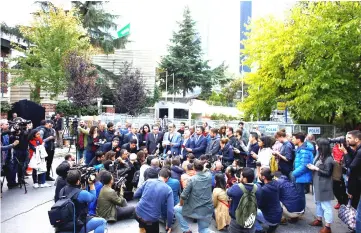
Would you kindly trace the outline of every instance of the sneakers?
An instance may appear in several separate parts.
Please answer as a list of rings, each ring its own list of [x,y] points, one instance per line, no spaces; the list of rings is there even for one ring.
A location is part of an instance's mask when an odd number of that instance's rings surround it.
[[[39,188],[39,187],[38,183],[34,183],[33,186],[33,188],[37,188],[35,189]]]
[[[334,206],[334,210],[335,208],[336,210],[340,208],[340,203],[338,203]]]
[[[313,226],[321,226],[321,228],[323,224],[322,221],[321,221],[317,219],[316,219],[308,225]]]
[[[319,232],[320,233],[331,233],[331,228],[330,227],[326,227],[326,226],[322,228]]]
[[[41,183],[39,187],[42,188],[51,187],[51,185],[46,183],[42,184]]]
[[[280,224],[283,225],[287,225],[287,221],[288,222],[286,218],[282,217],[281,220]]]

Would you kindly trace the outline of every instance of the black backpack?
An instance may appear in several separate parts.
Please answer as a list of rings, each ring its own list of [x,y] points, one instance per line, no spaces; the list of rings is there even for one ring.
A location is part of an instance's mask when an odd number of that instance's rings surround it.
[[[50,211],[48,211],[48,214],[51,225],[61,228],[66,225],[70,223],[75,226],[74,227],[74,232],[76,232],[76,224],[77,220],[75,204],[73,200],[75,200],[78,196],[78,195],[81,191],[80,189],[76,188],[71,191],[68,195],[64,196],[64,187],[60,192],[59,197],[61,198],[52,206]]]
[[[140,174],[140,170],[139,170],[135,172],[132,180],[132,183],[134,187],[137,187],[138,185]]]

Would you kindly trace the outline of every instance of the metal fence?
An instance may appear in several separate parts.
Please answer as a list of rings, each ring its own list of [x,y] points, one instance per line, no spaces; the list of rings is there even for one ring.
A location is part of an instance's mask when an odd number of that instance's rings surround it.
[[[111,122],[115,124],[119,122],[123,125],[127,122],[134,124],[140,127],[145,124],[149,124],[151,126],[155,124],[159,124],[163,127],[165,127],[167,123],[174,123],[178,129],[182,121],[189,126],[197,126],[202,125],[205,121],[210,126],[214,128],[218,128],[224,125],[234,127],[232,128],[237,129],[240,121],[211,120],[206,119],[202,120],[176,119],[172,119],[168,118],[164,119],[155,118],[144,116],[140,116],[136,117],[128,115],[120,114],[113,114],[107,113],[99,116],[98,119],[102,122],[108,123]],[[332,138],[336,136],[336,127],[332,125],[303,124],[288,124],[280,122],[264,121],[258,122],[245,122],[245,130],[252,131],[255,127],[262,133],[266,135],[273,136],[278,130],[282,129],[286,129],[286,132],[291,134],[297,132],[312,133],[316,138],[323,137]],[[89,126],[98,124],[98,122],[93,120],[87,121]]]
[[[307,134],[309,133],[314,135],[316,139],[320,137],[333,138],[336,136],[336,127],[332,125],[328,125],[306,124],[288,124],[276,122],[246,122],[245,126],[247,130],[251,131],[253,129],[258,128],[259,131],[264,134],[267,135],[273,136],[277,131],[281,129],[285,129],[287,133],[291,133],[290,134],[298,132],[303,132]]]

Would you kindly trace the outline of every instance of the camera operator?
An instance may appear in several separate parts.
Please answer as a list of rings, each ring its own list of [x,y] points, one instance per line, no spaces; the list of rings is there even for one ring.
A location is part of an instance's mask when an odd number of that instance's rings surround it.
[[[9,125],[8,121],[4,119],[5,120],[1,120],[0,124],[1,130],[1,151],[2,155],[1,159],[2,163],[2,168],[5,173],[8,188],[10,189],[17,186],[15,182],[16,175],[16,171],[12,172],[13,171],[12,167],[14,166],[14,161],[12,158],[11,153],[11,149],[15,146],[19,144],[19,140],[15,140],[12,144],[10,144],[9,129]]]
[[[64,157],[65,160],[56,168],[56,173],[58,176],[56,180],[55,185],[56,186],[54,199],[55,201],[59,200],[59,193],[62,188],[66,186],[66,179],[68,171],[73,167],[75,161],[75,157],[73,155],[69,154]]]
[[[358,213],[361,213],[361,207],[359,204],[361,189],[361,168],[360,170],[361,164],[361,131],[355,130],[347,133],[346,139],[349,147],[343,149],[345,156],[344,156],[346,168],[348,169],[348,176],[349,176],[347,184],[348,197],[352,199],[351,204],[354,208],[360,208]],[[357,219],[357,224],[358,224],[361,219]],[[361,226],[359,226],[360,230],[361,232]]]
[[[55,152],[55,138],[56,134],[54,129],[53,128],[53,121],[49,120],[46,120],[44,126],[37,127],[40,131],[40,136],[45,144],[45,148],[48,155],[46,158],[47,165],[46,180],[49,181],[54,181],[54,179],[50,176],[50,172]]]
[[[31,125],[27,125],[25,130],[18,129],[11,135],[10,136],[10,142],[11,144],[15,142],[15,141],[19,141],[18,145],[14,146],[13,151],[13,160],[14,164],[13,165],[9,170],[9,172],[13,175],[9,175],[11,176],[11,180],[10,184],[14,184],[16,186],[15,178],[17,172],[18,179],[18,183],[21,183],[24,179],[25,172],[29,162],[28,146],[29,144],[28,137],[30,126]]]
[[[123,149],[121,151],[121,155],[114,163],[118,165],[118,169],[123,169],[130,168],[130,170],[126,173],[127,175],[126,180],[126,191],[131,192],[132,192],[133,188],[132,180],[133,180],[135,169],[134,165],[130,162],[129,157],[129,152]],[[127,200],[131,199],[133,199],[128,197],[128,193],[130,195],[128,192],[126,196]],[[131,195],[132,197],[132,194]]]
[[[77,170],[70,170],[66,178],[67,184],[60,192],[63,196],[67,196],[73,192],[75,188],[79,192],[74,196],[73,201],[75,205],[75,210],[77,222],[77,227],[81,228],[80,232],[84,232],[85,228],[84,223],[86,223],[86,232],[90,232],[93,231],[97,233],[104,233],[106,225],[106,220],[102,218],[95,217],[91,217],[87,216],[88,210],[88,203],[92,202],[96,197],[96,193],[94,184],[91,178],[88,180],[89,188],[89,192],[85,190],[80,189],[81,172]],[[82,224],[78,226],[81,221]]]
[[[116,191],[112,189],[114,182],[114,178],[110,172],[105,172],[102,176],[103,187],[100,192],[98,199],[96,211],[97,215],[101,217],[110,222],[118,221],[122,219],[133,217],[135,209],[133,206],[127,206],[127,201],[122,197],[123,192],[123,188],[121,187],[120,193],[119,197],[116,192]]]

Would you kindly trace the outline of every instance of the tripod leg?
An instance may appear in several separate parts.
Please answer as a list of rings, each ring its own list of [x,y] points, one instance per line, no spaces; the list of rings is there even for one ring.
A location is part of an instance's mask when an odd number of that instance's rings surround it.
[[[2,181],[1,184],[1,194],[2,192],[2,191],[5,179],[5,176],[4,176]]]

